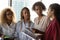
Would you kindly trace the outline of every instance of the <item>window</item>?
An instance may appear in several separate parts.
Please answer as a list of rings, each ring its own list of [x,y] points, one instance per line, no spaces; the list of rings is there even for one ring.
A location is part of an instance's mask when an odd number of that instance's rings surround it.
[[[24,7],[28,7],[30,10],[31,16],[32,22],[37,15],[33,13],[35,12],[32,11],[32,5],[36,2],[38,1],[36,0],[12,0],[12,6],[16,14],[17,21],[21,20],[20,19],[20,13],[22,8]],[[41,0],[37,0],[39,1]],[[32,18],[32,16],[33,16],[33,17]]]
[[[1,0],[0,3],[0,13],[3,8],[4,10],[4,8],[9,6],[9,1],[7,0]]]
[[[42,1],[45,5],[48,10],[49,5],[53,3],[60,3],[60,0],[52,0],[54,1],[50,0],[12,0],[12,6],[15,12],[16,12],[16,17],[18,22],[20,19],[20,13],[22,8],[24,7],[28,7],[30,10],[31,15],[31,19],[34,23],[34,18],[37,17],[36,13],[32,10],[32,6],[35,2],[40,1]],[[47,15],[47,12],[46,14],[47,11],[44,11],[43,14]]]

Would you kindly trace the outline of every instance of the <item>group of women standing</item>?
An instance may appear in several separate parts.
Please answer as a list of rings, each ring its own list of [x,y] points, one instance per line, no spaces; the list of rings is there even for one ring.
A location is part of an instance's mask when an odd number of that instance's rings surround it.
[[[24,33],[27,28],[31,33],[32,35],[32,32],[35,37],[34,33],[38,33],[42,35],[38,35],[35,40],[40,40],[37,38],[40,38],[42,40],[60,40],[60,5],[56,3],[52,4],[49,6],[47,14],[49,15],[45,16],[43,13],[43,11],[47,10],[46,9],[45,5],[41,2],[36,2],[33,6],[32,8],[37,14],[39,16],[34,19],[34,24],[30,19],[30,10],[26,7],[24,7],[21,11],[21,20],[16,23],[14,20],[16,19],[14,19],[15,15],[14,17],[14,12],[9,8],[4,9],[1,14],[1,18],[0,27],[0,37],[2,37],[2,39],[5,35],[9,37],[11,39],[9,40],[14,40],[12,39],[17,40],[32,40],[34,39],[27,37],[29,36],[23,35],[23,31]],[[52,20],[49,19],[52,18]]]

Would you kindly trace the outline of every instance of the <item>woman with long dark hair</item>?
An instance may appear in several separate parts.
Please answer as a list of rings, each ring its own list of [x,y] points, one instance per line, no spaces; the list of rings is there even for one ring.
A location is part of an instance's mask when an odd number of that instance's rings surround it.
[[[50,5],[48,10],[48,14],[52,14],[53,15],[53,19],[48,26],[48,27],[45,33],[45,39],[43,40],[60,40],[60,5],[56,3]]]

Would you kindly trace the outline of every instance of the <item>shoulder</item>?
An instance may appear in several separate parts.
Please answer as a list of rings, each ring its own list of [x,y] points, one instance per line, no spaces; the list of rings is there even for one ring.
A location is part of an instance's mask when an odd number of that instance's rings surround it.
[[[2,28],[0,23],[0,30]]]
[[[18,21],[16,24],[16,26],[20,26],[22,22],[23,21]]]
[[[43,20],[49,20],[51,19],[46,16],[43,16]]]
[[[20,27],[21,23],[22,22],[18,21],[15,26],[16,30],[17,29]]]
[[[46,21],[50,22],[51,21],[50,18],[49,18],[46,16],[45,15],[43,19]]]
[[[11,25],[14,26],[17,24],[13,22],[12,21]]]
[[[15,24],[20,24],[22,22],[20,21],[19,21]]]
[[[35,22],[39,19],[38,18],[39,17],[34,18],[34,22]]]
[[[31,21],[30,22],[33,26],[34,23]]]
[[[31,20],[30,23],[33,23]]]
[[[5,22],[4,24],[0,24],[0,27],[2,27],[6,26]]]
[[[1,28],[1,23],[0,26]]]
[[[31,20],[30,25],[32,28],[34,25],[34,24]]]
[[[43,18],[47,18],[47,16],[43,16]]]
[[[37,16],[34,20],[38,19],[38,18]]]

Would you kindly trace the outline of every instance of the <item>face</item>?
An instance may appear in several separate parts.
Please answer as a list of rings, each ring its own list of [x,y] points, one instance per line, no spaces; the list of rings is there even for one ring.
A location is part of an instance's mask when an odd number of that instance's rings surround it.
[[[49,17],[52,17],[54,12],[55,11],[50,9],[52,8],[49,8],[47,13]]]
[[[29,13],[25,8],[22,13],[23,13],[24,20],[25,18],[26,20],[29,18],[30,14]]]
[[[42,7],[36,6],[35,7],[35,11],[38,15],[38,16],[42,15]]]
[[[12,16],[13,16],[12,12],[8,11],[6,13],[6,17],[8,20],[12,20]]]

